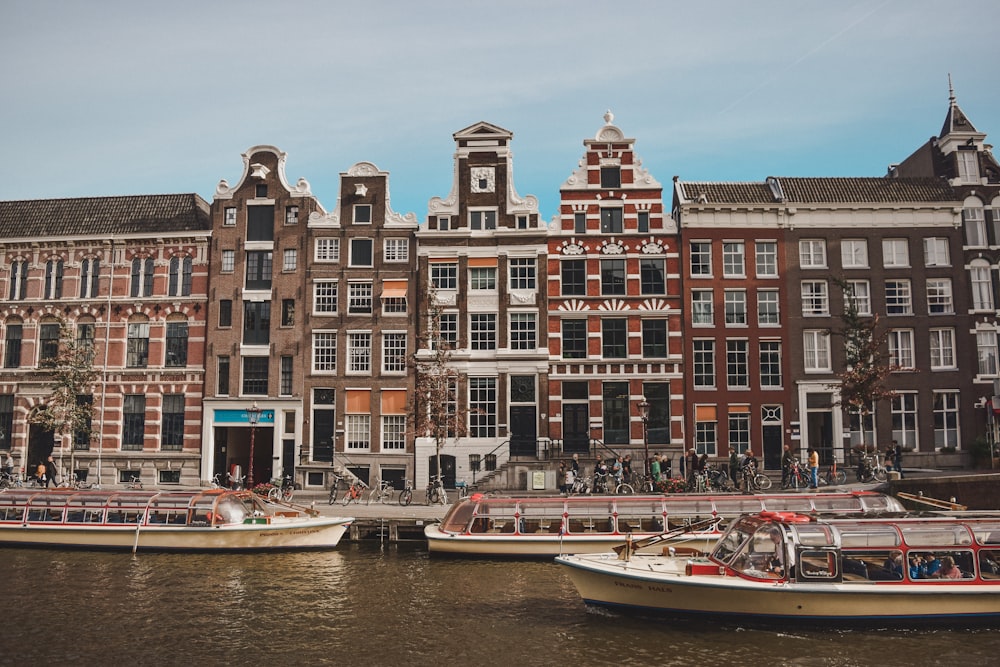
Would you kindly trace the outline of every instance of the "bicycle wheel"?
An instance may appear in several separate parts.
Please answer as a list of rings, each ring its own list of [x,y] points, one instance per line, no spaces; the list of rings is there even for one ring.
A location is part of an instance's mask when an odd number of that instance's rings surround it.
[[[846,473],[839,469],[836,471],[829,470],[824,474],[823,478],[828,485],[839,485],[846,482]]]
[[[284,502],[291,502],[294,492],[294,487],[290,486],[283,489],[281,493],[281,497]]]
[[[270,501],[275,502],[279,499],[280,495],[280,490],[278,487],[274,487],[268,490],[267,499]]]
[[[769,477],[763,474],[757,474],[754,479],[754,486],[761,490],[767,490],[771,488],[772,482]]]
[[[371,505],[379,496],[379,489],[374,487],[368,491],[367,497],[366,504]]]
[[[887,473],[885,468],[879,467],[873,471],[873,476],[874,480],[880,483],[886,481],[887,477]]]
[[[338,484],[334,483],[330,488],[328,502],[329,505],[333,505],[337,501],[338,491]]]
[[[346,507],[351,501],[354,496],[355,492],[353,487],[349,487],[345,492],[344,496],[342,497],[341,502]]]
[[[634,493],[634,490],[632,486],[626,483],[622,483],[617,486],[615,492],[618,495],[630,495]]]
[[[402,506],[407,506],[411,503],[412,499],[412,490],[408,488],[403,490],[400,494],[399,499],[399,504]]]

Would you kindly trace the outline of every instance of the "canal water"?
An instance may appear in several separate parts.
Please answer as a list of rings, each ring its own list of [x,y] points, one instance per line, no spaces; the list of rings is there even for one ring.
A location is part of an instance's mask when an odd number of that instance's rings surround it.
[[[794,628],[766,629],[637,618],[587,610],[562,570],[550,562],[431,559],[421,544],[343,544],[332,552],[239,555],[131,554],[0,549],[0,583],[3,603],[0,624],[0,664],[149,665],[363,665],[367,666],[520,665],[588,666],[593,665],[869,665],[996,664],[1000,651],[1000,629],[953,629],[819,631]]]

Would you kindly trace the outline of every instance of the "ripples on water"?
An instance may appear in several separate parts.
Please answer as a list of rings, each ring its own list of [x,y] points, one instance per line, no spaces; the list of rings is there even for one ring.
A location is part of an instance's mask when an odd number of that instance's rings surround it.
[[[834,632],[749,629],[636,618],[586,609],[563,573],[553,563],[430,559],[424,549],[411,545],[374,546],[345,543],[334,552],[241,555],[125,554],[0,549],[0,580],[4,588],[3,619],[0,623],[0,664],[156,665],[305,664],[417,665],[703,665],[861,665],[992,664],[1000,652],[1000,630]]]

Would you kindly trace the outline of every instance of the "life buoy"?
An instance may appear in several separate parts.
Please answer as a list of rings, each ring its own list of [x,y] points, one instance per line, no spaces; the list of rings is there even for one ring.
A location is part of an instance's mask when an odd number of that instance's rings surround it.
[[[779,521],[787,523],[805,523],[811,521],[810,517],[794,512],[785,512],[765,510],[759,513],[759,516],[764,519],[775,521]]]

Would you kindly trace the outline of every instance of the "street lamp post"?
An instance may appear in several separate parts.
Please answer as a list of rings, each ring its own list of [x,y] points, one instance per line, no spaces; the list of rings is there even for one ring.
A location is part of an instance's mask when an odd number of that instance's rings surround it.
[[[259,421],[262,411],[255,400],[254,401],[253,406],[247,409],[247,416],[250,427],[250,436],[249,459],[247,478],[247,488],[252,490],[254,485],[253,468],[254,458],[255,431]]]
[[[644,464],[644,472],[646,480],[650,480],[650,466],[648,448],[648,424],[650,405],[644,397],[638,404],[639,415],[642,421],[643,427]]]

